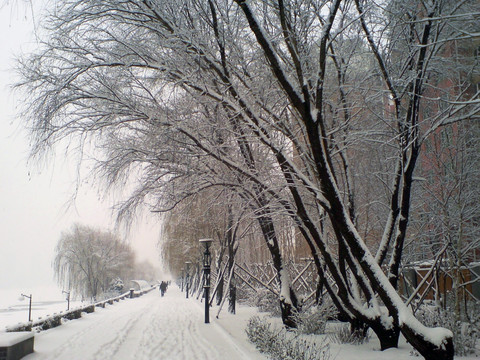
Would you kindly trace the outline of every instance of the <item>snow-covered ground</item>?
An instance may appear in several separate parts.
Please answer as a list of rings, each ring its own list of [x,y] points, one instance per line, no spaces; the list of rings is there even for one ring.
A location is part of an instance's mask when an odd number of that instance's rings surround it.
[[[35,353],[23,358],[27,360],[40,359],[72,360],[77,359],[193,359],[224,360],[265,359],[265,357],[257,352],[252,345],[248,343],[244,334],[239,337],[235,334],[243,333],[240,323],[230,322],[229,331],[234,332],[234,337],[218,323],[212,320],[211,324],[204,324],[204,316],[201,303],[194,299],[186,299],[177,287],[172,286],[163,298],[157,290],[135,299],[127,299],[84,316],[80,319],[70,321],[59,327],[35,334]]]
[[[220,313],[219,319],[216,319],[217,309],[213,307],[210,314],[211,324],[204,324],[204,305],[195,298],[185,299],[185,294],[172,284],[163,298],[157,290],[135,299],[128,299],[109,305],[105,309],[99,308],[93,313],[84,315],[81,319],[69,321],[58,327],[35,334],[35,352],[23,359],[29,360],[44,359],[83,359],[118,359],[207,360],[253,360],[268,359],[265,355],[259,353],[247,339],[245,328],[248,321],[253,315],[260,315],[256,309],[245,306],[238,306],[236,315],[228,314],[225,310]],[[402,338],[399,348],[380,352],[377,339],[373,338],[367,343],[359,346],[330,343],[330,360],[415,360],[421,358],[410,355],[411,348]],[[474,360],[474,356],[455,359]],[[273,324],[280,324],[280,319],[274,319]]]

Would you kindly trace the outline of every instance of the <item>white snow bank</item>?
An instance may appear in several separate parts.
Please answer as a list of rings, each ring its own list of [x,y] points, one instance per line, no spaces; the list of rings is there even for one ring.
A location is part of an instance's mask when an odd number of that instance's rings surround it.
[[[34,334],[30,332],[13,332],[9,333],[0,333],[0,347],[9,347],[25,340],[32,338]]]

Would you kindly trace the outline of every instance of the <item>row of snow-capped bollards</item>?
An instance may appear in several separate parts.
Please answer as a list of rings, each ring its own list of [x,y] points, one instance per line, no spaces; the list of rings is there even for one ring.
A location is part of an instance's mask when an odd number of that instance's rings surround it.
[[[35,321],[30,321],[26,323],[22,323],[6,328],[6,332],[32,331],[32,329],[39,331],[45,330],[59,326],[62,324],[62,319],[69,320],[77,319],[82,317],[82,313],[90,313],[94,312],[96,307],[104,308],[107,304],[111,305],[122,300],[129,298],[136,298],[156,288],[154,287],[146,290],[136,291],[132,289],[129,291],[117,297],[112,298],[71,310],[57,314],[49,315],[45,318],[40,318]]]

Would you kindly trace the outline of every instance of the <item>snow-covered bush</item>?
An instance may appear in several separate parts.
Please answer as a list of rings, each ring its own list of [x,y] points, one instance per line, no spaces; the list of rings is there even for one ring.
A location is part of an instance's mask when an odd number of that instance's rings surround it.
[[[352,332],[351,329],[350,324],[346,323],[343,323],[336,326],[333,332],[329,334],[331,341],[340,344],[346,344],[359,345],[365,343],[369,341],[368,331],[365,336],[362,331],[356,332],[358,331]]]
[[[117,278],[111,280],[109,287],[108,292],[113,293],[119,294],[126,290],[125,289],[124,283],[122,279],[117,277]]]
[[[243,283],[239,283],[236,289],[236,298],[237,302],[253,306],[252,300],[255,296],[255,291]]]
[[[259,288],[258,291],[254,294],[253,301],[252,305],[257,306],[259,310],[263,312],[267,312],[274,316],[279,316],[281,315],[279,302],[279,298],[269,290],[263,288]]]
[[[313,306],[302,312],[294,314],[295,319],[298,326],[297,331],[302,334],[324,334],[327,321],[336,315],[337,311],[335,307],[331,301],[326,299],[322,303],[316,306]]]
[[[264,320],[257,316],[253,316],[253,317],[249,319],[246,329],[247,336],[250,342],[256,345],[256,346],[261,352],[268,353],[274,352],[275,342],[274,340],[277,334],[271,329],[271,325]]]
[[[257,348],[261,352],[267,354],[270,359],[277,360],[326,360],[330,359],[329,346],[326,342],[317,342],[294,335],[283,328],[279,330],[272,329],[271,325],[265,319],[255,316],[250,318],[246,329],[247,337]]]
[[[64,318],[68,320],[72,320],[81,318],[82,314],[82,310],[80,309],[74,309],[76,310],[71,310],[67,312],[63,315],[63,319]]]
[[[455,312],[448,308],[446,310],[438,306],[429,304],[425,304],[420,306],[415,315],[424,325],[431,327],[444,327],[451,330],[453,334],[453,338],[455,353],[458,356],[465,356],[476,352],[476,345],[480,335],[480,311],[479,306],[475,307],[477,311],[472,311],[468,320],[460,321],[455,318]]]
[[[15,325],[10,326],[6,326],[6,332],[17,332],[28,331],[32,331],[32,322],[22,322],[24,323],[19,323]]]
[[[62,325],[62,317],[61,315],[57,315],[55,316],[49,317],[39,325],[37,330],[39,331],[46,330]]]
[[[279,298],[274,294],[270,291],[264,288],[257,288],[256,291],[250,288],[237,287],[237,300],[242,303],[246,304],[253,307],[257,307],[261,312],[267,312],[274,316],[281,316]]]

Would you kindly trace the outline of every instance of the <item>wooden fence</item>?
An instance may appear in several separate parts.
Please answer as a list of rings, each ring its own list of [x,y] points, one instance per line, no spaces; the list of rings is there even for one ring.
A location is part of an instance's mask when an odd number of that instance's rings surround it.
[[[399,282],[399,292],[406,302],[415,311],[426,300],[433,300],[445,307],[447,303],[447,298],[452,295],[454,279],[459,283],[457,287],[462,303],[467,304],[474,302],[480,302],[480,264],[471,267],[458,270],[449,270],[439,262],[430,264],[404,266],[401,272]],[[257,263],[247,264],[235,264],[234,269],[237,289],[242,290],[258,291],[259,287],[265,289],[278,296],[280,291],[276,273],[272,262],[261,264]],[[286,265],[289,272],[294,290],[303,300],[304,307],[309,307],[316,302],[317,287],[319,279],[313,261],[305,261],[301,263],[290,262]],[[197,266],[197,270],[189,277],[189,291],[191,295],[200,298],[203,294],[203,273],[201,268]],[[219,282],[218,269],[212,268],[211,273],[211,295],[210,302],[213,303]],[[220,275],[226,277],[226,261],[220,270]],[[335,289],[335,283],[327,271],[327,280]]]
[[[417,303],[427,300],[432,300],[446,307],[448,296],[454,296],[453,291],[455,282],[461,302],[465,304],[471,302],[480,302],[480,265],[470,267],[450,268],[446,266],[430,264],[418,265],[412,265],[404,267],[400,281],[400,292],[403,297],[409,300],[415,293],[415,299]]]

